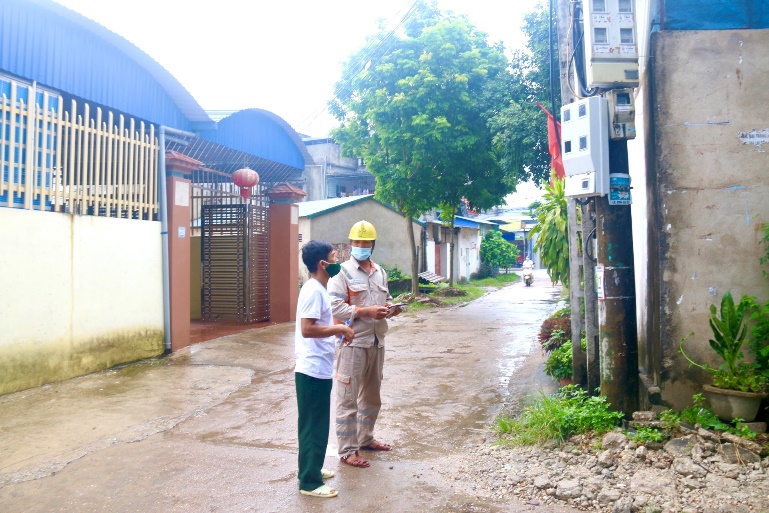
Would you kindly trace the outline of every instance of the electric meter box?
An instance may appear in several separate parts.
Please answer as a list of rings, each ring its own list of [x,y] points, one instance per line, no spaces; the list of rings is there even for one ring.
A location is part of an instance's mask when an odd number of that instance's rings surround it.
[[[603,88],[638,87],[639,80],[637,31],[635,13],[635,0],[584,0],[584,36],[586,60],[587,88]]]
[[[613,89],[605,92],[604,95],[608,102],[608,107],[610,134],[610,138],[614,140],[630,139],[634,139],[636,135],[635,120],[635,102],[634,89]]]
[[[609,171],[609,124],[608,101],[601,96],[592,96],[561,107],[561,140],[562,158],[566,175],[565,192],[566,196],[579,197],[601,196],[609,193],[610,188]]]

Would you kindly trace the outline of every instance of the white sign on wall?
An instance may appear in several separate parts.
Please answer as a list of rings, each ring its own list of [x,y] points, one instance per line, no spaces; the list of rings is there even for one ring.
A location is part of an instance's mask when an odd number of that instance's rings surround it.
[[[176,206],[188,207],[190,204],[190,183],[185,181],[175,181],[175,187],[174,202]]]
[[[596,265],[595,272],[595,282],[596,287],[597,299],[601,300],[605,300],[604,274],[604,266],[599,264],[600,265]]]

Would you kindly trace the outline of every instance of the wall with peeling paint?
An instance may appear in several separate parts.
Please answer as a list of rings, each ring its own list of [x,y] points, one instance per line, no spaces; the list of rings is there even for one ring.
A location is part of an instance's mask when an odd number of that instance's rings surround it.
[[[0,208],[0,274],[3,292],[0,296],[0,395],[67,378],[105,369],[118,364],[158,355],[163,352],[163,315],[160,222],[155,222]]]
[[[696,368],[692,370],[678,351],[680,339],[694,331],[685,347],[694,360],[716,366],[721,363],[708,344],[711,333],[708,324],[709,306],[719,303],[727,290],[737,297],[745,293],[766,301],[769,285],[758,264],[762,253],[760,225],[769,221],[769,108],[766,78],[769,74],[769,30],[725,30],[721,31],[665,31],[652,34],[649,63],[639,94],[642,125],[646,139],[635,149],[646,164],[635,165],[635,178],[643,171],[643,179],[634,181],[634,200],[641,203],[634,211],[636,224],[645,222],[645,227],[634,234],[639,302],[639,344],[642,374],[657,402],[680,408],[690,404],[692,394],[700,392],[701,383],[710,383],[710,376]],[[645,198],[638,186],[645,184]]]

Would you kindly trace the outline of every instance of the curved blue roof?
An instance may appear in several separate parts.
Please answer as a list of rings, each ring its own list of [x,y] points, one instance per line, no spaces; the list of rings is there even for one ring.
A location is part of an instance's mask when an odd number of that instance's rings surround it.
[[[208,130],[200,132],[200,137],[207,140],[276,162],[300,169],[304,169],[305,164],[314,164],[313,160],[300,137],[296,132],[285,120],[271,112],[260,109],[245,109],[237,112],[219,121],[217,130]]]
[[[190,94],[167,70],[130,42],[91,20],[49,0],[1,0],[0,5],[0,69],[23,78],[156,124],[190,131],[196,122],[211,122],[208,115]]]

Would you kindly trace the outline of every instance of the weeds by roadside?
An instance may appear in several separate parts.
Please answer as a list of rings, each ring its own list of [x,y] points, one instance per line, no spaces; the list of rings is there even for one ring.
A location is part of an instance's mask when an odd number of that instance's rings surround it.
[[[498,418],[494,427],[502,442],[514,445],[529,445],[542,444],[552,440],[559,444],[566,440],[572,435],[591,431],[598,434],[607,432],[618,425],[622,417],[621,413],[611,411],[605,397],[591,397],[583,390],[574,384],[560,389],[552,396],[541,395],[535,402],[525,408],[518,418],[502,416]]]

